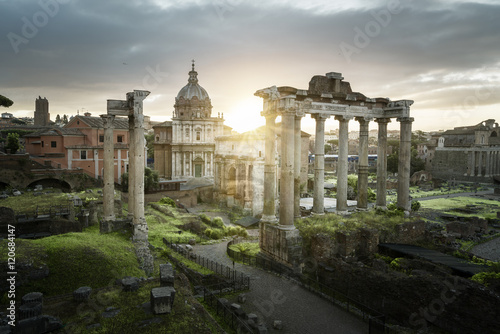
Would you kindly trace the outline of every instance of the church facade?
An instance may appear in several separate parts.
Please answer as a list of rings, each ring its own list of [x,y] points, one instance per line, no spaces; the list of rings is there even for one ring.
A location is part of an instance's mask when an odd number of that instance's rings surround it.
[[[172,120],[154,126],[154,154],[155,168],[159,173],[160,177],[173,180],[186,179],[197,177],[214,177],[215,137],[230,133],[231,128],[224,126],[223,114],[212,118],[212,105],[207,91],[198,84],[197,72],[195,71],[193,62],[192,69],[189,73],[188,84],[181,89],[175,99],[174,109]]]

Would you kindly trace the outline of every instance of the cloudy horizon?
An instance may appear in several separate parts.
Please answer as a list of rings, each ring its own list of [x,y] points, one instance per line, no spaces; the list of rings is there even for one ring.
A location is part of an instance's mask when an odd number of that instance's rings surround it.
[[[4,64],[0,93],[14,101],[15,105],[1,112],[12,112],[16,117],[33,116],[34,102],[38,96],[48,97],[52,121],[59,114],[75,115],[77,110],[97,115],[106,113],[106,99],[123,99],[128,91],[135,89],[151,90],[151,94],[144,102],[144,112],[154,120],[165,121],[171,118],[176,94],[187,82],[191,59],[195,59],[200,85],[206,89],[212,101],[214,116],[223,112],[227,124],[241,133],[265,122],[260,115],[262,100],[252,95],[257,90],[274,85],[307,89],[311,76],[340,71],[353,90],[371,97],[388,97],[392,100],[411,99],[415,101],[410,111],[415,120],[412,128],[429,131],[479,123],[486,119],[497,117],[500,100],[500,63],[499,58],[500,4],[494,1],[365,1],[359,0],[348,2],[317,0],[304,2],[281,0],[258,1],[226,0],[205,1],[137,0],[127,2],[87,0],[0,0],[0,26],[3,34],[0,52]],[[303,122],[303,129],[312,133],[315,123],[307,117]],[[327,130],[339,127],[334,120],[327,120]],[[351,121],[349,130],[357,130],[359,126]],[[392,122],[388,128],[398,129],[398,122]]]

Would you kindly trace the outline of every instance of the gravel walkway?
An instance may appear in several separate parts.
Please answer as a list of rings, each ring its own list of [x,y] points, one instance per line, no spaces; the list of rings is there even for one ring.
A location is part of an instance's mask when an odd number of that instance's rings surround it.
[[[286,279],[250,266],[234,263],[235,269],[251,276],[251,291],[245,293],[247,298],[242,307],[247,313],[255,313],[266,323],[269,333],[304,334],[333,334],[368,333],[368,324],[352,314],[347,312],[310,292],[296,284]],[[226,255],[226,248],[228,241],[213,245],[197,245],[193,248],[195,253],[232,267],[234,262]],[[283,324],[283,330],[273,330],[273,320],[281,320]]]
[[[492,240],[474,247],[473,248],[471,252],[473,254],[492,261],[500,261],[500,237],[497,238]]]

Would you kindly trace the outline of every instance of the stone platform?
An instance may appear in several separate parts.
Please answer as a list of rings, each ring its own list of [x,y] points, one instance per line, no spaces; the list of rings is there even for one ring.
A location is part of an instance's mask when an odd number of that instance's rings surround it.
[[[324,208],[325,212],[335,212],[336,210],[337,204],[337,200],[334,198],[324,198]],[[313,204],[313,199],[312,197],[310,198],[301,198],[300,201],[300,207],[305,210],[312,210]],[[349,200],[347,200],[347,203],[348,207],[356,207],[357,205],[357,201]]]

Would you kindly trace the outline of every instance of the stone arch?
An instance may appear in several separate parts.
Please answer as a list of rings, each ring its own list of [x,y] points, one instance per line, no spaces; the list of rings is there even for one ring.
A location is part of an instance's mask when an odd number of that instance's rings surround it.
[[[72,189],[71,185],[67,182],[66,181],[54,178],[43,178],[45,179],[40,179],[36,181],[31,182],[27,187],[29,188],[33,188],[37,185],[41,185],[45,188],[50,187],[61,189],[64,192],[70,192]]]
[[[493,130],[490,136],[491,137],[497,137],[498,136],[496,132],[494,131]]]

